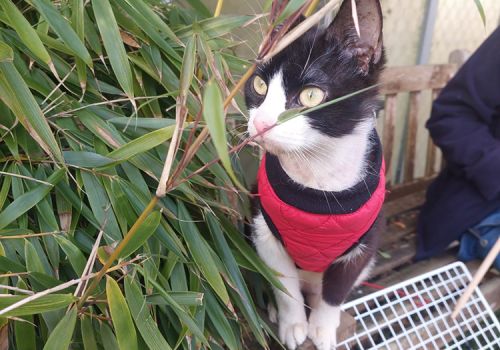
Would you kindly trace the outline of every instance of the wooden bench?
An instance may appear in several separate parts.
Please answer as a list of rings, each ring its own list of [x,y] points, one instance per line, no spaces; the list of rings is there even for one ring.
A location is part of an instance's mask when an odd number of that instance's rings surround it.
[[[428,132],[419,122],[429,117],[431,104],[468,56],[466,52],[458,50],[450,53],[450,64],[427,65],[387,68],[382,77],[382,84],[380,90],[385,102],[384,107],[379,116],[379,132],[383,143],[388,183],[388,191],[383,210],[387,220],[387,228],[383,234],[378,257],[369,281],[369,286],[363,285],[356,288],[350,295],[351,300],[373,292],[378,288],[389,286],[456,261],[457,246],[451,246],[445,254],[424,261],[412,262],[416,252],[416,224],[419,210],[425,199],[425,191],[442,167],[442,161],[440,153],[433,143]],[[490,269],[480,287],[487,300],[494,310],[500,309],[500,294],[498,290],[500,283],[500,274]],[[338,329],[340,338],[352,328],[351,322],[347,322]],[[480,260],[466,264],[473,274],[479,266]],[[299,348],[303,350],[311,350],[315,348],[309,340]]]
[[[379,257],[371,276],[371,282],[384,287],[445,265],[456,260],[457,247],[453,246],[443,255],[416,263],[412,261],[415,255],[416,241],[415,229],[419,210],[425,199],[425,191],[442,167],[443,162],[439,151],[433,143],[426,128],[418,128],[422,109],[424,109],[425,119],[429,117],[430,105],[468,56],[466,52],[458,50],[450,53],[450,64],[428,65],[387,68],[382,77],[381,93],[385,98],[385,105],[380,120],[382,127],[380,132],[383,143],[387,169],[388,185],[388,194],[384,206],[387,223],[387,229],[383,234]],[[495,271],[490,271],[481,286],[486,298],[495,310],[500,309],[500,294],[494,288],[500,286],[500,277]],[[402,94],[409,94],[407,111],[398,111],[397,99]],[[408,127],[396,139],[397,116],[407,115],[406,120],[398,120]],[[352,293],[351,298],[355,298],[375,290],[362,286]],[[480,262],[475,260],[467,265],[472,272],[476,270]],[[420,153],[420,164],[417,160],[417,153]],[[399,151],[396,145],[401,145]]]

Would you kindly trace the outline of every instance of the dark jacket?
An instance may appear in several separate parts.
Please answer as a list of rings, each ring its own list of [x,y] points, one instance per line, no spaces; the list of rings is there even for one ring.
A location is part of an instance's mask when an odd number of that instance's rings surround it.
[[[433,105],[431,116],[426,125],[436,145],[441,149],[446,160],[446,167],[428,189],[426,201],[422,209],[417,229],[418,236],[417,259],[425,258],[442,252],[453,240],[458,239],[463,232],[478,223],[490,213],[500,207],[500,27],[480,46],[443,90]]]

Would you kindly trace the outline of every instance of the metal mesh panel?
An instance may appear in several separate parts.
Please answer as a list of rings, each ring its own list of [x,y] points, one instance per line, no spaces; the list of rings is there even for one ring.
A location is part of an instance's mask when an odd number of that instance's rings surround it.
[[[343,310],[353,315],[358,324],[355,334],[338,345],[337,349],[467,349],[500,349],[500,324],[478,288],[474,292],[472,296],[455,321],[449,318],[457,301],[471,280],[471,275],[463,263],[457,262],[416,277],[380,291],[352,301],[342,306]]]

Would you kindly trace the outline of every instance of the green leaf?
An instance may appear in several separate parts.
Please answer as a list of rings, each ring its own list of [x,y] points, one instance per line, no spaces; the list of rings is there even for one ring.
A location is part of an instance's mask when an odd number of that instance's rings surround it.
[[[181,70],[180,81],[180,96],[186,96],[189,89],[194,75],[194,71],[196,59],[196,37],[192,36],[188,41],[185,49],[184,54]]]
[[[275,24],[279,24],[280,23],[290,16],[291,14],[295,12],[301,7],[305,4],[304,0],[291,0],[286,6],[282,13],[280,15],[277,19]]]
[[[0,213],[0,229],[4,228],[33,207],[47,195],[48,195],[53,187],[45,184],[40,184],[34,189],[20,196]],[[64,169],[59,169],[50,176],[47,180],[50,184],[55,185],[61,180],[63,179],[65,173]]]
[[[222,228],[216,217],[213,213],[206,213],[206,219],[210,232],[211,232],[215,246],[229,273],[232,281],[242,301],[243,308],[245,309],[249,323],[249,325],[260,344],[264,346],[266,342],[260,323],[260,319],[254,306],[249,292],[235,258],[223,233]]]
[[[199,13],[202,17],[207,18],[212,16],[212,15],[210,11],[201,0],[186,0],[189,5],[195,9],[197,13]]]
[[[175,119],[144,118],[136,118],[131,121],[129,117],[114,117],[116,118],[109,119],[108,122],[118,126],[123,126],[123,127],[127,126],[131,129],[137,128],[152,129],[156,130],[162,128],[170,126],[175,125]]]
[[[122,41],[117,23],[110,4],[108,0],[92,0],[92,2],[94,13],[101,36],[113,70],[120,85],[127,96],[131,99],[134,97],[132,73],[124,46]]]
[[[2,315],[2,317],[15,317],[24,316],[48,312],[66,307],[77,299],[71,294],[49,294],[29,302],[21,306]],[[0,298],[0,311],[16,303],[29,297],[24,295],[13,295],[11,296],[4,296]]]
[[[66,350],[69,348],[76,323],[77,311],[76,307],[71,308],[59,322],[55,328],[50,335],[43,349],[46,350]]]
[[[59,245],[66,255],[71,265],[78,276],[82,276],[86,264],[86,260],[80,249],[76,246],[70,241],[64,237],[60,236],[54,236]]]
[[[46,119],[38,104],[30,91],[23,78],[19,73],[13,63],[7,62],[0,62],[0,98],[14,113],[20,122],[45,152],[52,156],[56,160],[63,163],[62,155],[58,145]]]
[[[121,350],[131,350],[138,349],[136,332],[130,313],[129,309],[117,282],[112,278],[108,276],[106,279],[106,293],[109,307],[118,343]]]
[[[474,0],[475,3],[480,15],[484,26],[486,26],[486,18],[483,6],[481,2],[481,0]]]
[[[170,346],[162,335],[157,324],[151,316],[144,297],[140,288],[134,280],[127,275],[125,278],[125,293],[132,316],[137,327],[143,339],[151,350],[168,350],[172,348]]]
[[[137,11],[145,16],[152,24],[155,27],[161,31],[170,38],[173,42],[181,43],[180,41],[164,20],[163,20],[153,11],[152,7],[142,0],[127,0],[127,2],[137,9]]]
[[[30,23],[10,0],[0,0],[0,4],[9,20],[9,22],[19,36],[21,40],[30,50],[32,52],[47,65],[52,65],[50,56],[39,37],[36,31],[32,27]]]
[[[182,234],[183,233],[186,242],[196,264],[203,274],[207,281],[225,304],[229,304],[229,297],[225,286],[216,264],[212,257],[207,243],[203,237],[200,234],[189,213],[183,203],[179,202],[178,207],[179,223]]]
[[[83,60],[89,67],[93,67],[93,65],[91,57],[85,46],[68,22],[52,4],[49,0],[30,0],[54,31],[70,49],[74,52],[76,56]]]
[[[132,254],[138,249],[143,246],[150,236],[154,234],[160,223],[161,215],[160,211],[155,211],[148,215],[148,216],[141,225],[136,232],[136,233],[132,238],[127,244],[120,254],[118,258],[125,258]]]
[[[81,319],[81,331],[84,348],[84,350],[98,350],[97,342],[95,337],[94,328],[92,324],[92,318],[89,316],[83,316]]]
[[[201,330],[193,319],[188,312],[177,304],[173,298],[162,288],[160,284],[153,280],[150,280],[150,283],[156,288],[159,293],[165,300],[174,311],[177,316],[183,323],[187,325],[190,331],[199,338],[199,340],[205,344],[209,343]],[[138,271],[144,276],[144,270],[140,267],[138,267]]]
[[[108,196],[100,180],[97,176],[83,171],[81,174],[87,197],[95,217],[101,226],[104,232],[104,239],[109,245],[119,240],[121,240],[122,236]]]
[[[0,41],[0,62],[12,62],[14,58],[14,56],[12,48],[4,42]]]
[[[36,335],[33,315],[32,315],[22,317],[22,320],[18,321],[14,321],[14,332],[16,344],[16,350],[29,350],[36,349]],[[21,279],[19,279],[17,285],[18,288],[24,289],[28,288],[25,282]],[[0,256],[2,253],[0,248],[0,250]]]
[[[221,338],[229,349],[236,350],[240,349],[239,343],[227,318],[215,297],[209,292],[205,293],[207,313],[210,318]]]
[[[215,147],[222,164],[236,185],[245,191],[244,187],[239,182],[232,169],[228,151],[227,144],[224,113],[222,96],[218,86],[213,79],[206,84],[205,93],[203,97],[203,116],[206,122]]]
[[[31,243],[27,240],[25,240],[25,257],[27,270],[31,273],[31,272],[35,272],[46,273],[46,271],[40,258],[35,248],[32,243]]]
[[[174,131],[175,127],[174,125],[157,130],[153,131],[135,139],[109,153],[108,153],[106,157],[118,160],[126,160],[139,154],[147,151],[171,139]]]
[[[124,350],[119,347],[117,340],[110,327],[105,323],[101,323],[100,328],[100,334],[104,350]]]
[[[84,20],[84,0],[72,0],[71,2],[72,14],[71,18],[72,26],[81,41],[83,42],[85,37]],[[81,58],[76,58],[76,64],[78,76],[81,88],[85,92],[87,81],[87,74],[85,62]]]
[[[86,168],[93,168],[102,167],[117,163],[117,161],[108,157],[101,155],[97,153],[82,151],[64,151],[63,154],[66,163],[74,166]]]
[[[175,302],[180,305],[189,306],[201,306],[203,303],[203,293],[193,292],[170,292],[169,294]],[[147,303],[157,305],[168,305],[166,301],[159,295],[155,294],[156,295],[147,295]]]

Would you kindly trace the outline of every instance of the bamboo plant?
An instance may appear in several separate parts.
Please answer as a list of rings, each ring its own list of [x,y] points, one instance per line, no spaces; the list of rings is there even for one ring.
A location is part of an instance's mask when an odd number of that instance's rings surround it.
[[[219,16],[223,1],[219,1],[214,15],[198,0],[170,4],[159,0],[25,0],[0,0],[0,349],[137,349],[248,348],[250,341],[265,349],[270,331],[257,311],[255,290],[265,283],[282,289],[274,273],[261,262],[242,233],[248,209],[247,186],[237,154],[249,140],[240,140],[237,125],[245,120],[239,113],[227,115],[227,110],[242,111],[241,98],[233,98],[256,66],[236,56],[232,49],[240,43],[230,35],[234,29],[247,26],[262,16]],[[270,29],[265,35],[257,60],[267,60],[319,18],[322,13],[286,34],[295,18],[316,6],[317,1],[274,1],[268,5]]]

